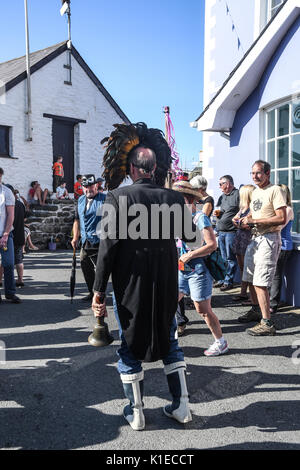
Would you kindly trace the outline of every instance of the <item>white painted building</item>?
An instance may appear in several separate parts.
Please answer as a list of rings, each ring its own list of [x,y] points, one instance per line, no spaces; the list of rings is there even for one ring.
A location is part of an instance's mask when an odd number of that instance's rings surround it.
[[[65,176],[70,192],[73,192],[73,185],[76,174],[93,173],[98,177],[102,174],[101,164],[104,150],[100,143],[101,139],[110,134],[115,123],[129,123],[129,120],[72,45],[71,68],[69,66],[69,52],[66,41],[51,47],[30,54],[32,112],[30,130],[28,132],[26,58],[22,57],[0,64],[0,165],[4,170],[3,181],[17,187],[23,196],[27,197],[30,182],[37,179],[43,188],[52,189],[52,164],[57,155],[62,155],[64,159]]]
[[[203,133],[203,173],[209,182],[208,192],[217,199],[220,195],[219,184],[220,177],[229,174],[233,176],[236,187],[253,182],[250,173],[253,162],[261,158],[271,164],[271,181],[276,184],[286,184],[291,191],[294,213],[293,230],[294,251],[286,269],[286,291],[285,298],[294,305],[300,305],[299,279],[300,271],[300,67],[299,54],[300,32],[300,0],[206,0],[205,35],[205,47],[204,108],[199,117],[191,122],[191,126]]]

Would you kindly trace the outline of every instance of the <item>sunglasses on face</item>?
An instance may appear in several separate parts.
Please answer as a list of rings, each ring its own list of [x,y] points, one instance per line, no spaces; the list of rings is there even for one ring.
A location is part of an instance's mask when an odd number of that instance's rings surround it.
[[[94,177],[92,176],[93,177],[85,178],[82,180],[82,185],[86,187],[89,186],[96,184]]]

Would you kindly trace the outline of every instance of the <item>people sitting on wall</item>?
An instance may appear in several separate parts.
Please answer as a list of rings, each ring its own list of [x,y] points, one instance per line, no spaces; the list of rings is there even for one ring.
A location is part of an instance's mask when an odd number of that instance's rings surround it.
[[[33,244],[31,237],[31,232],[28,226],[25,223],[24,228],[24,233],[25,241],[23,249],[23,254],[27,253],[27,251],[31,250],[35,251],[39,250],[39,248]]]
[[[272,284],[270,290],[270,310],[271,314],[276,313],[278,309],[280,301],[281,293],[282,281],[287,262],[290,257],[292,253],[293,247],[293,243],[291,231],[294,218],[294,214],[292,206],[290,190],[286,185],[280,184],[281,189],[286,197],[286,201],[287,205],[286,212],[287,216],[286,220],[286,224],[282,227],[281,232],[281,243],[282,241],[281,249],[277,263],[276,269]]]
[[[60,185],[56,188],[56,198],[60,200],[63,199],[69,199],[69,195],[68,191],[66,187],[66,182],[62,181],[61,181]]]
[[[44,205],[46,204],[46,200],[48,196],[49,192],[47,188],[46,187],[43,191],[38,181],[32,181],[30,187],[28,197],[28,203],[31,204],[37,204]]]
[[[52,167],[53,173],[53,192],[55,195],[57,187],[60,185],[64,177],[64,172],[63,163],[62,165],[63,158],[62,156],[58,156]]]
[[[76,181],[74,185],[74,199],[76,200],[80,199],[78,198],[83,195],[82,180],[82,175],[80,174],[79,173],[76,177]]]

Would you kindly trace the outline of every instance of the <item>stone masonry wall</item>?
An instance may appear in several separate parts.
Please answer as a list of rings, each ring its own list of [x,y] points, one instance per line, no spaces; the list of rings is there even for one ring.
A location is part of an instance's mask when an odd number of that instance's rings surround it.
[[[76,201],[72,200],[62,200],[52,199],[47,201],[47,204],[43,206],[37,205],[30,205],[30,215],[26,220],[26,225],[30,228],[32,243],[42,249],[48,248],[48,244],[51,239],[57,244],[57,248],[66,248],[71,239],[71,234],[73,225]]]

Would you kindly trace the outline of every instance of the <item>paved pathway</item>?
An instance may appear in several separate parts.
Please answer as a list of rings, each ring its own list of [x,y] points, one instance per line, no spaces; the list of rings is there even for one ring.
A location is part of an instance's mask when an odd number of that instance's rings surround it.
[[[87,339],[95,323],[91,310],[81,299],[86,292],[80,269],[77,270],[76,296],[72,305],[69,296],[69,282],[72,252],[39,252],[29,254],[25,258],[25,288],[19,289],[18,293],[24,302],[20,305],[13,305],[5,301],[0,304],[0,339],[5,350],[0,351],[6,360],[0,367],[0,449],[77,449],[120,450],[249,449],[300,449],[300,312],[286,308],[275,316],[279,333],[274,337],[253,338],[245,333],[245,326],[237,322],[238,315],[247,311],[234,303],[230,294],[215,292],[213,299],[214,310],[221,321],[224,333],[230,345],[230,353],[222,357],[206,358],[202,352],[211,342],[211,337],[204,323],[193,309],[187,312],[190,322],[186,335],[180,338],[188,366],[188,384],[194,420],[184,427],[163,415],[162,407],[170,399],[161,362],[145,365],[145,412],[147,429],[139,433],[132,431],[121,415],[125,401],[116,368],[118,341],[117,326],[110,306],[108,323],[115,340],[110,346],[98,349],[88,345]]]

